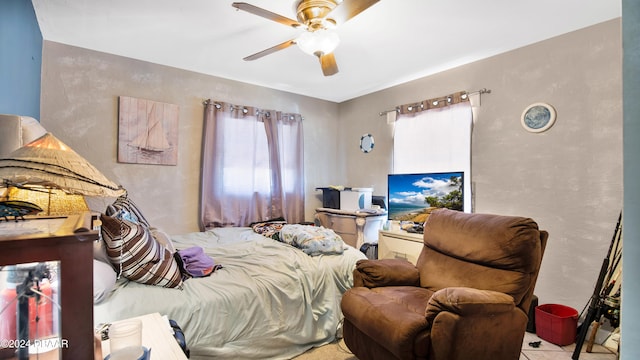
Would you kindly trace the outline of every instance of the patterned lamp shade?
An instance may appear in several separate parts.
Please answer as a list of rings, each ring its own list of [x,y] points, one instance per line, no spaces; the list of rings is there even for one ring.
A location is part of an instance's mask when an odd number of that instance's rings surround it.
[[[48,133],[41,137],[0,159],[0,177],[6,184],[33,185],[40,185],[46,187],[59,189],[69,194],[92,196],[117,197],[125,193],[124,189],[110,180],[86,160],[51,134]]]
[[[25,186],[20,188],[10,187],[6,196],[8,200],[14,200],[25,201],[39,206],[43,211],[37,215],[48,216],[61,216],[73,214],[78,214],[90,211],[83,195],[67,194],[62,190],[42,187],[38,186]]]

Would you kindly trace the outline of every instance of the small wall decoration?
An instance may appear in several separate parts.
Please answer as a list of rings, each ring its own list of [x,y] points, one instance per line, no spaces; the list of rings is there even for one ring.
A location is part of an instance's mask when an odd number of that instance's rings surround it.
[[[528,106],[523,112],[521,118],[521,124],[527,131],[537,133],[548,130],[554,123],[556,119],[556,111],[551,105],[544,103],[535,103]]]
[[[170,165],[177,165],[178,145],[178,128],[179,106],[177,105],[130,97],[120,96],[119,101],[118,157],[118,162],[126,163]]]
[[[368,153],[372,151],[374,147],[374,139],[372,135],[370,134],[364,134],[360,139],[360,148],[364,153]]]

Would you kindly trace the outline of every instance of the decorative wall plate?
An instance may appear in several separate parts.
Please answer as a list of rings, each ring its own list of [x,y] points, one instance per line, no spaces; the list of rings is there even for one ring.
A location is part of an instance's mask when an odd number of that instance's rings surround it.
[[[374,139],[372,135],[370,134],[363,134],[360,140],[360,148],[364,153],[368,153],[372,151],[374,147]]]
[[[521,118],[521,124],[527,131],[537,133],[548,130],[554,123],[556,119],[556,111],[551,105],[544,103],[535,103],[528,106],[523,112]]]

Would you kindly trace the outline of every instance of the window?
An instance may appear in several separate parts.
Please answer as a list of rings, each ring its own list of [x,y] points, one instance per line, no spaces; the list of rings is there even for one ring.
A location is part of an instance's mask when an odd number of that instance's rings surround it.
[[[228,104],[208,104],[205,114],[205,135],[203,139],[201,198],[201,229],[224,226],[245,226],[250,223],[281,217],[292,223],[304,221],[304,180],[302,123],[300,115],[260,110],[253,108],[235,106]]]
[[[415,114],[399,115],[395,123],[393,154],[393,173],[398,174],[450,172],[464,171],[464,208],[465,212],[471,212],[471,145],[472,113],[469,101],[457,104],[420,112]]]

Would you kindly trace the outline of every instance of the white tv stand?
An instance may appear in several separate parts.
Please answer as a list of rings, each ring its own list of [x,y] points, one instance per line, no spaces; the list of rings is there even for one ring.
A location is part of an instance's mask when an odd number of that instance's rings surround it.
[[[379,230],[378,253],[378,259],[386,259],[399,258],[408,260],[415,265],[423,247],[423,234],[409,233],[403,230]]]

